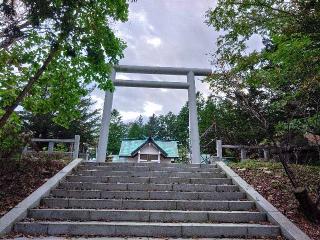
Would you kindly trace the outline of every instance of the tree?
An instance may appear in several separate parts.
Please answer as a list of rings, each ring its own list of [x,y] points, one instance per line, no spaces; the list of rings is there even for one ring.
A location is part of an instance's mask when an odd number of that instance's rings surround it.
[[[40,138],[60,138],[58,139],[74,138],[75,135],[80,135],[81,139],[81,143],[91,147],[96,145],[100,124],[100,114],[99,110],[91,110],[94,103],[89,96],[81,99],[80,103],[74,107],[79,111],[80,115],[68,124],[68,127],[61,126],[54,121],[56,112],[47,113],[43,114],[39,113],[34,113],[27,111],[23,111],[19,113],[23,121],[23,132],[32,132],[33,137]]]
[[[131,139],[142,139],[146,137],[145,132],[145,128],[143,122],[143,117],[140,115],[137,120],[129,124],[128,125],[128,135],[127,137]]]
[[[121,144],[121,140],[125,138],[126,136],[127,130],[127,126],[123,123],[122,118],[119,112],[115,109],[114,109],[111,114],[111,120],[109,130],[108,149],[108,153],[113,154],[118,154],[120,150]]]
[[[145,130],[148,137],[154,137],[154,138],[158,137],[159,133],[159,125],[157,116],[154,114],[151,116],[150,116],[148,121],[146,125],[145,126]]]
[[[179,144],[185,148],[185,149],[189,149],[189,112],[187,104],[187,102],[181,109],[177,116],[176,123],[176,128],[175,126],[176,131],[175,132],[176,140],[178,140]]]
[[[316,100],[320,94],[320,40],[319,36],[320,16],[320,3],[316,1],[290,1],[266,0],[238,1],[234,0],[226,1],[220,0],[215,9],[207,11],[208,23],[223,33],[218,40],[218,49],[214,55],[215,73],[207,79],[212,89],[216,92],[223,92],[232,104],[248,114],[261,131],[267,141],[277,148],[281,162],[295,190],[294,192],[302,210],[311,221],[320,221],[319,201],[313,202],[306,189],[300,186],[285,159],[283,151],[287,151],[288,141],[285,145],[281,139],[292,139],[292,134],[304,134],[296,130],[306,129],[307,122],[312,122],[314,130],[318,126],[311,120],[319,113],[319,101]],[[248,40],[258,35],[263,39],[264,48],[260,51],[248,51]]]
[[[1,109],[0,116],[0,128],[1,130],[18,105],[22,105],[26,110],[43,113],[45,112],[56,111],[59,117],[54,120],[66,125],[79,112],[73,107],[80,102],[80,98],[88,93],[88,86],[95,82],[102,90],[113,89],[109,76],[112,65],[117,63],[125,46],[124,42],[115,36],[110,26],[111,21],[126,21],[128,13],[128,4],[126,0],[62,1],[57,0],[51,1],[36,1],[24,0],[20,1],[6,0],[1,3],[0,16],[2,24],[0,28],[0,66],[1,70],[0,77],[0,103]]]
[[[175,140],[176,138],[176,126],[177,116],[171,112],[170,112],[165,115],[162,115],[158,116],[157,120],[158,124],[158,131],[157,135],[159,139]]]

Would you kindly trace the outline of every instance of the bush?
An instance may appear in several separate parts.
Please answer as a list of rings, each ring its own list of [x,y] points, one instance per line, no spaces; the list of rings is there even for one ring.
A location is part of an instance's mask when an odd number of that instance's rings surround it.
[[[21,151],[22,153],[23,148],[30,140],[32,134],[30,133],[26,133],[22,132],[22,124],[19,117],[16,115],[12,115],[12,116],[7,123],[1,130],[0,128],[0,159],[7,159],[20,157]]]

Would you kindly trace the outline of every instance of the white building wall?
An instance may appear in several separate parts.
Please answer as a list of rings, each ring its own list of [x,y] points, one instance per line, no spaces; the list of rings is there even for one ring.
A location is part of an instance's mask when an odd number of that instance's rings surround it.
[[[156,155],[160,152],[159,151],[152,143],[149,143],[145,145],[140,149],[140,154],[152,154]]]

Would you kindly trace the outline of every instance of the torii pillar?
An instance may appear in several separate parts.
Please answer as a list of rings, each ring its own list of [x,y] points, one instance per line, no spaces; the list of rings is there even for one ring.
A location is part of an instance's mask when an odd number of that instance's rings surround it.
[[[198,120],[196,100],[195,76],[206,76],[212,73],[211,69],[184,68],[162,67],[138,66],[132,66],[121,65],[113,67],[116,68],[112,71],[111,78],[115,86],[136,87],[157,88],[188,89],[189,124],[190,136],[191,163],[196,164],[201,164],[200,149],[200,142],[198,126]],[[109,128],[111,117],[113,93],[109,91],[106,91],[105,96],[104,106],[97,153],[97,162],[105,162],[108,142]],[[177,75],[182,75],[187,76],[187,82],[164,82],[152,81],[130,80],[120,80],[116,79],[116,71],[119,72],[129,73],[152,74]]]

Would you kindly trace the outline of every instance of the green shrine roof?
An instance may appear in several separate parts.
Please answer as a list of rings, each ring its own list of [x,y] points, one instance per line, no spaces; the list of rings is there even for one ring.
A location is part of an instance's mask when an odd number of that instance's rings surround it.
[[[145,144],[151,142],[162,152],[165,157],[170,158],[175,158],[179,157],[178,152],[177,141],[173,141],[169,140],[168,141],[164,140],[154,140],[153,138],[149,137],[149,138],[141,140],[129,140],[131,139],[122,140],[121,146],[119,154],[120,157],[131,157],[135,155]]]

